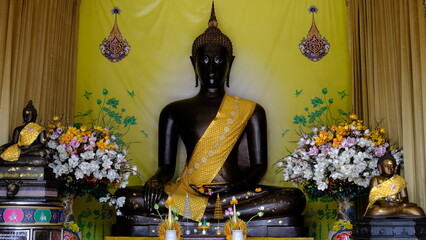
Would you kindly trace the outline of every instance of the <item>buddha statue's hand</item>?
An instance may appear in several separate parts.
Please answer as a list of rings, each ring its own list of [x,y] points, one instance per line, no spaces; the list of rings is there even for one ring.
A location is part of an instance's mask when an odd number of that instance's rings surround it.
[[[152,212],[154,208],[154,205],[159,202],[163,194],[164,188],[164,184],[163,184],[159,181],[156,179],[149,179],[145,184],[143,194],[144,192],[144,197],[143,195],[146,210],[150,212]]]
[[[230,189],[231,184],[217,184],[213,183],[211,184],[205,184],[201,186],[198,186],[193,184],[189,184],[190,187],[195,191],[201,195],[206,196],[210,196],[215,194],[218,193],[228,192]]]
[[[27,150],[31,147],[28,145],[20,145],[19,147],[22,151]]]
[[[392,197],[387,197],[386,200],[390,205],[398,205],[403,203],[403,200],[402,199],[395,196],[390,196]]]

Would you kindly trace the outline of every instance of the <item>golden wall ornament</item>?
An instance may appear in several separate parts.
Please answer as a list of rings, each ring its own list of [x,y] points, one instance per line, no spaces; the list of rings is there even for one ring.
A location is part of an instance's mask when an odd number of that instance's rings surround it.
[[[122,36],[117,23],[117,16],[122,11],[117,7],[112,8],[112,13],[115,17],[114,25],[108,37],[104,39],[100,45],[100,50],[103,56],[109,60],[114,63],[119,62],[129,54],[131,48],[127,41]]]
[[[306,38],[304,37],[299,45],[299,48],[302,54],[310,60],[314,62],[321,60],[324,56],[328,54],[330,48],[330,44],[327,41],[325,37],[323,38],[320,33],[315,23],[314,14],[318,12],[318,9],[314,6],[309,7],[309,12],[312,13],[312,22],[311,27]]]

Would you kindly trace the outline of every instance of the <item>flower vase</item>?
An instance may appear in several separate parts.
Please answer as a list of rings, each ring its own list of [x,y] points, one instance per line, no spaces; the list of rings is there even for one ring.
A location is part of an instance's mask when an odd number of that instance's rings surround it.
[[[176,230],[166,230],[165,240],[177,240]]]
[[[232,230],[232,236],[231,240],[244,240],[244,236],[243,231],[245,230]]]
[[[65,208],[64,226],[63,237],[64,240],[81,240],[82,236],[78,226],[75,222],[74,220],[73,207],[73,203],[75,198],[75,194],[67,194],[64,200]]]
[[[335,222],[329,232],[328,239],[331,240],[349,240],[351,235],[352,235],[352,222],[354,218],[354,202],[349,200],[348,198],[340,198],[342,199],[338,199],[338,209],[337,218]]]

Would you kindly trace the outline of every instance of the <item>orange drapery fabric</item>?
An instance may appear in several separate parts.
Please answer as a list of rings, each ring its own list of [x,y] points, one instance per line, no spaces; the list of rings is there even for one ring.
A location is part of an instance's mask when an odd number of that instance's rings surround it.
[[[349,30],[353,72],[353,95],[354,111],[368,123],[373,125],[380,122],[388,131],[389,138],[404,149],[405,166],[404,171],[407,182],[410,201],[418,203],[421,207],[426,208],[426,187],[424,183],[426,179],[426,100],[426,45],[426,20],[425,3],[421,0],[348,0]]]
[[[22,110],[29,99],[33,100],[35,106],[38,110],[39,122],[46,122],[51,116],[64,114],[64,118],[72,120],[74,105],[77,45],[77,36],[80,0],[5,0],[0,3],[0,88],[1,97],[0,101],[1,138],[2,142],[6,141],[11,130],[22,122]]]

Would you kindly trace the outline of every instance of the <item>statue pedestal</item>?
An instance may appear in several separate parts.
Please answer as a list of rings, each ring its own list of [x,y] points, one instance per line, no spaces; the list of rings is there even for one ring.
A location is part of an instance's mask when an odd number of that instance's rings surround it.
[[[0,202],[0,240],[61,240],[62,238],[63,221],[64,215],[63,204],[59,202],[55,203],[33,202]]]
[[[58,201],[60,197],[58,191],[60,186],[58,181],[54,177],[53,170],[46,166],[31,166],[27,165],[23,166],[15,165],[16,166],[0,164],[0,202],[3,201]]]
[[[370,239],[374,240],[379,239],[396,239],[400,240],[417,239],[426,239],[426,217],[366,217],[363,219],[357,220],[353,222],[354,230],[352,235],[353,239],[358,240]]]
[[[303,216],[293,216],[287,217],[265,219],[259,219],[250,221],[248,228],[250,228],[246,236],[250,237],[307,237],[309,232],[307,227],[304,226]],[[158,235],[157,229],[161,219],[150,217],[138,216],[134,215],[128,218],[124,217],[117,217],[117,223],[112,226],[112,235],[115,236],[150,237],[157,237]],[[182,228],[182,237],[197,238],[197,237],[214,236],[217,229],[223,231],[224,222],[214,224],[213,220],[210,224],[211,228],[206,230],[206,234],[202,235],[197,222],[193,222],[179,221]],[[185,233],[187,229],[191,232],[188,236]]]
[[[64,219],[65,213],[64,206],[60,199],[59,189],[61,185],[55,178],[51,168],[47,166],[47,159],[40,157],[24,157],[15,162],[8,162],[0,159],[0,240],[62,240]]]

